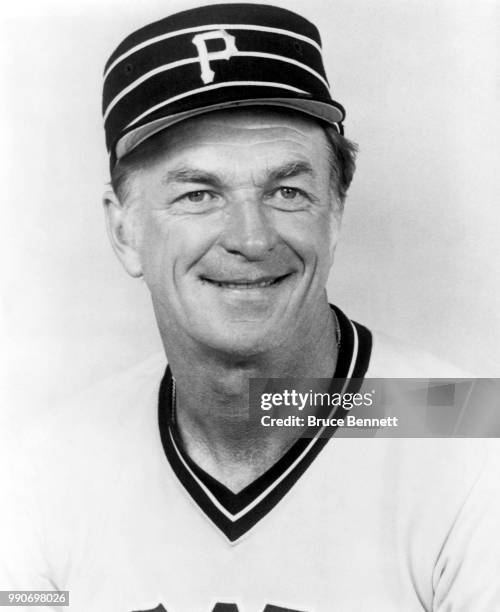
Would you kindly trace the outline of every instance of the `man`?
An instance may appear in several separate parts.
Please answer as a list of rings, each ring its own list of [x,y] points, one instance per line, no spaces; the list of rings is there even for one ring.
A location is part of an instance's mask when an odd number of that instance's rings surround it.
[[[143,277],[150,292],[166,356],[148,362],[88,392],[60,412],[47,432],[30,442],[40,462],[23,468],[24,485],[11,493],[15,529],[3,535],[7,551],[0,588],[69,589],[72,610],[83,611],[256,612],[354,610],[493,610],[500,605],[498,584],[499,552],[488,542],[498,528],[497,455],[464,440],[328,440],[319,430],[266,428],[249,416],[249,380],[265,378],[326,379],[341,382],[341,391],[365,376],[443,376],[443,364],[370,332],[327,301],[325,285],[335,250],[345,197],[354,171],[354,147],[342,135],[343,108],[330,97],[317,29],[299,15],[275,7],[239,4],[204,7],[175,15],[136,31],[117,48],[106,65],[103,106],[113,188],[104,198],[109,235],[116,254],[132,277]]]

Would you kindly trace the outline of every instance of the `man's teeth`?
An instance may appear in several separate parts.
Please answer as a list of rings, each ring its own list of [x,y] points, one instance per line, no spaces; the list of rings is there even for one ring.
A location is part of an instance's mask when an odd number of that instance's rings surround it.
[[[274,283],[276,279],[271,279],[258,282],[240,282],[234,283],[230,282],[226,282],[210,281],[218,286],[223,288],[234,289],[247,289],[268,287]]]

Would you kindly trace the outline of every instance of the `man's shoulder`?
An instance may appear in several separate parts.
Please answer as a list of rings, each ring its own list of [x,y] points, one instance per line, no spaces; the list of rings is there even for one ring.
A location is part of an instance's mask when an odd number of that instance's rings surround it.
[[[84,406],[88,408],[95,406],[110,409],[116,406],[123,407],[134,405],[138,398],[144,398],[157,393],[159,385],[167,364],[165,354],[159,351],[146,359],[130,367],[124,369],[88,387],[79,393],[60,403],[60,407],[75,409]]]
[[[92,477],[106,481],[105,474],[112,480],[118,465],[129,465],[130,458],[134,453],[160,445],[159,439],[154,446],[157,425],[158,395],[162,376],[166,366],[166,360],[164,354],[157,354],[136,365],[91,386],[74,396],[60,401],[49,409],[42,411],[23,426],[21,435],[15,435],[8,448],[0,449],[12,468],[12,473],[9,479],[15,487],[15,481],[41,482],[45,486],[51,486],[51,482],[78,483]]]
[[[371,330],[372,336],[372,351],[366,377],[383,378],[470,378],[472,374],[420,348],[401,341],[382,332]]]
[[[58,446],[69,449],[86,445],[90,452],[92,445],[126,435],[127,431],[133,431],[146,419],[150,420],[157,409],[159,387],[166,365],[166,359],[164,353],[157,353],[131,367],[127,368],[92,385],[72,396],[60,400],[51,408],[42,412],[27,425],[23,432],[23,437],[27,446],[41,449],[52,448],[57,439]]]

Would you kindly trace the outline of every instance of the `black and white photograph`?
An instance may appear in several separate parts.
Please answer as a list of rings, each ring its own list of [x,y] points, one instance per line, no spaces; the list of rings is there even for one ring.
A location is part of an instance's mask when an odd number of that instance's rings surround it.
[[[493,612],[500,609],[500,239],[499,202],[500,6],[492,0],[404,0],[225,2],[180,0],[28,1],[8,4],[2,15],[3,216],[1,316],[2,376],[0,387],[0,606],[83,612]]]

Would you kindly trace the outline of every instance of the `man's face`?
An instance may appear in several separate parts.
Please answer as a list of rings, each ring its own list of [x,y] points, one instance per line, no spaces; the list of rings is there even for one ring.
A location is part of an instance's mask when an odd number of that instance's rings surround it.
[[[267,111],[232,110],[210,113],[169,128],[162,137],[163,149],[150,165],[133,175],[133,192],[139,203],[142,218],[138,247],[145,280],[151,292],[156,314],[162,334],[174,334],[185,341],[239,355],[251,355],[294,340],[295,335],[309,329],[325,300],[325,288],[338,231],[335,196],[331,186],[328,147],[323,130],[315,122],[299,115]]]

